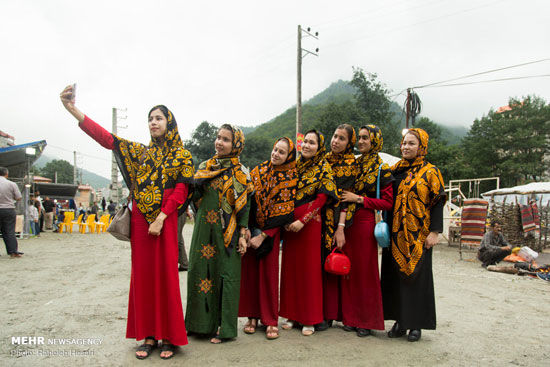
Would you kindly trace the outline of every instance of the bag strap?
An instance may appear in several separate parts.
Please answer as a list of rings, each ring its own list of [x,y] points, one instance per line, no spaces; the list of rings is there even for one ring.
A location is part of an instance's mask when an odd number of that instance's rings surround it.
[[[380,177],[381,169],[383,164],[382,162],[379,166],[377,178],[377,184],[376,195],[376,199],[380,199]],[[386,211],[383,211],[383,221],[387,221],[386,216],[387,218],[387,214]],[[378,215],[381,211],[382,212],[381,210],[377,210]]]

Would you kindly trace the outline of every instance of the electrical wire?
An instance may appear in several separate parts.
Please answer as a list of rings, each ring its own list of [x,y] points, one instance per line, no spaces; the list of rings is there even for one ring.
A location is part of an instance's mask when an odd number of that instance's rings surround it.
[[[477,84],[505,81],[527,79],[545,77],[550,77],[550,74],[541,74],[543,75],[538,75],[526,76],[518,77],[502,78],[498,79],[486,80],[471,82],[457,83],[438,85],[433,85],[423,88],[435,88],[442,87],[459,86]]]
[[[467,75],[446,80],[427,84],[418,86],[412,87],[413,89],[417,89],[430,87],[435,85],[468,78],[495,72],[514,68],[537,63],[548,61],[550,61],[550,58],[542,59],[523,63],[504,67],[499,68],[486,71]]]

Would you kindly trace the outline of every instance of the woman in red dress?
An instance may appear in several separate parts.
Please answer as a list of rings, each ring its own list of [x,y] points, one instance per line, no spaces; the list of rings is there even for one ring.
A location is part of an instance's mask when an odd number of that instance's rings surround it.
[[[239,310],[239,317],[249,317],[244,329],[244,333],[251,334],[255,332],[259,319],[266,327],[266,337],[271,340],[279,337],[278,323],[279,291],[279,251],[281,227],[293,221],[297,179],[296,168],[296,150],[291,139],[284,137],[277,140],[273,148],[270,161],[263,162],[251,171],[251,177],[255,190],[250,213],[249,228],[252,234],[249,243],[249,249],[243,257],[241,262],[242,268]]]
[[[184,148],[178,132],[176,120],[172,114],[166,107],[161,105],[153,107],[148,114],[151,141],[148,146],[123,139],[112,134],[83,114],[74,104],[74,91],[72,86],[67,86],[61,94],[61,100],[65,108],[78,120],[80,128],[105,148],[112,150],[127,186],[131,189],[131,276],[126,337],[146,341],[136,350],[136,358],[141,359],[147,358],[162,339],[161,358],[166,359],[173,357],[176,347],[188,344],[183,314],[179,283],[178,263],[177,218],[184,210],[188,195],[188,185],[192,182],[194,171],[191,154]]]
[[[283,236],[283,248],[280,301],[280,315],[288,320],[282,325],[283,329],[291,329],[296,322],[302,325],[302,334],[308,336],[314,333],[314,325],[323,322],[322,270],[321,265],[321,229],[322,225],[321,210],[325,203],[338,200],[337,189],[333,179],[331,167],[325,159],[324,136],[314,129],[305,134],[300,157],[297,163],[298,180],[294,216],[295,221],[285,227],[286,231]]]
[[[344,230],[346,216],[341,216],[335,237],[337,246],[342,249],[351,260],[351,269],[349,275],[340,278],[341,294],[341,318],[345,331],[355,331],[359,337],[369,336],[371,329],[384,330],[384,319],[379,275],[377,242],[374,236],[375,218],[375,210],[392,210],[393,203],[392,184],[393,178],[389,166],[383,162],[377,153],[382,149],[383,141],[380,129],[372,124],[360,127],[358,146],[361,155],[356,161],[358,175],[352,191],[343,191],[342,196],[342,201],[349,203],[347,218],[351,218],[352,224]],[[380,180],[380,199],[376,199],[377,178]]]

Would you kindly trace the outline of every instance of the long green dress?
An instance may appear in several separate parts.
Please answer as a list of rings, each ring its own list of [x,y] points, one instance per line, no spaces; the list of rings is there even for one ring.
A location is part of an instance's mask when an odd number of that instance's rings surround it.
[[[223,177],[219,176],[195,188],[202,199],[199,204],[190,250],[188,280],[188,292],[186,314],[186,327],[189,332],[212,335],[220,328],[220,339],[237,337],[237,325],[239,301],[241,266],[241,258],[236,245],[229,253],[224,244],[219,199],[223,181]],[[250,203],[248,201],[246,205],[237,215],[237,227],[247,227]],[[235,230],[232,237],[239,236],[239,231]],[[234,237],[232,242],[237,242]]]

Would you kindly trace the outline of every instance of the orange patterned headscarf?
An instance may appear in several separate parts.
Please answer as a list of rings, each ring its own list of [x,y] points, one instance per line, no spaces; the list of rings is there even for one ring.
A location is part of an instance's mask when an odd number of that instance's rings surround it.
[[[254,196],[256,207],[255,219],[257,224],[260,229],[268,229],[278,227],[287,224],[293,220],[294,212],[294,204],[296,193],[297,178],[296,165],[296,149],[292,140],[286,136],[277,140],[275,144],[282,140],[287,142],[289,146],[289,153],[283,164],[275,166],[268,160],[255,167],[251,172],[251,179],[255,189]]]
[[[445,200],[444,182],[439,169],[432,164],[425,161],[424,157],[427,153],[427,149],[429,136],[424,130],[415,128],[408,131],[419,138],[420,144],[417,156],[413,162],[403,159],[396,163],[392,168],[394,175],[406,171],[407,175],[401,182],[395,195],[395,203],[393,212],[392,235],[392,243],[391,247],[392,255],[403,275],[409,277],[414,275],[423,257],[424,242],[430,232],[429,228],[431,223],[431,208],[441,200]]]

